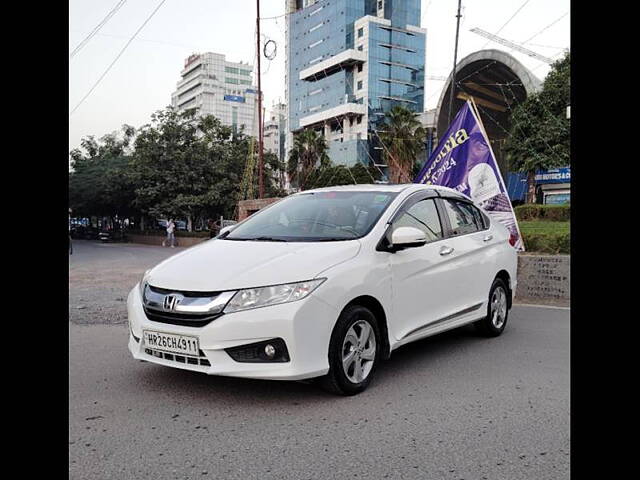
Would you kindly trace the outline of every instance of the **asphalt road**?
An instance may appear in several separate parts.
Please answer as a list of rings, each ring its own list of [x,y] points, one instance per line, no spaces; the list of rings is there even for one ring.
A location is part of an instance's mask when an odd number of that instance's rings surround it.
[[[320,479],[331,478],[492,480],[497,479],[569,479],[569,309],[514,306],[505,334],[493,339],[478,337],[472,329],[466,327],[414,343],[395,351],[390,360],[382,363],[369,389],[356,397],[335,397],[308,383],[247,380],[210,376],[132,360],[128,352],[125,304],[117,299],[133,286],[143,271],[175,251],[154,247],[76,242],[70,264],[69,437],[69,469],[71,479]]]

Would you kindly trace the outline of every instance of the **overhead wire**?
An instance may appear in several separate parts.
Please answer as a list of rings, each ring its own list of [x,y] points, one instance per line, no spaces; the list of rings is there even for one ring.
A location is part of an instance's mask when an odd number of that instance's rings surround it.
[[[98,24],[74,49],[70,54],[70,58],[73,58],[98,32],[108,21],[126,2],[126,0],[120,0],[112,9]]]
[[[525,1],[515,12],[498,30],[494,35],[498,35],[524,7],[528,4],[530,0],[525,0]],[[484,49],[491,41],[492,40],[487,40],[487,42],[482,46],[480,50]]]
[[[567,15],[569,14],[569,10],[562,15],[554,21],[532,36],[526,40],[520,43],[523,45],[527,43],[534,38],[538,36],[549,28],[556,24],[558,22]]]
[[[160,2],[150,15],[146,18],[142,25],[138,28],[108,67],[98,79],[91,88],[71,111],[69,115],[71,116],[83,103],[100,83],[106,75],[115,64],[138,34],[151,19],[159,9],[167,0],[161,0]]]
[[[181,44],[173,42],[169,42],[162,40],[151,39],[141,38],[137,38],[133,41],[138,42],[145,42],[161,44],[183,48],[193,49],[194,50],[198,50],[202,48],[201,46],[189,45],[185,44]],[[128,36],[103,33],[97,33],[94,35],[104,37],[119,38],[124,39],[129,38]]]

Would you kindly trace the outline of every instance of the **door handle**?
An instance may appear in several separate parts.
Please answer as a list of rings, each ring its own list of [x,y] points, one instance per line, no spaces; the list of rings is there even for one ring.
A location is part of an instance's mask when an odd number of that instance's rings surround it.
[[[489,234],[487,235],[483,238],[484,243],[485,242],[487,242],[493,239],[493,235]]]
[[[444,246],[440,249],[439,253],[443,256],[451,254],[454,250],[454,248],[450,247],[446,247]]]

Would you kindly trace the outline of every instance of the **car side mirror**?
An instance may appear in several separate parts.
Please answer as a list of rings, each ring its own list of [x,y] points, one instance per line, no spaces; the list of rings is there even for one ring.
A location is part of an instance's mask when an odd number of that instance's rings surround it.
[[[223,227],[220,231],[218,235],[218,238],[223,238],[227,235],[234,229],[236,225],[228,225],[230,226]]]
[[[425,233],[419,229],[406,226],[408,227],[398,227],[392,232],[391,239],[391,243],[390,247],[395,251],[407,248],[417,247],[425,245],[427,241]]]

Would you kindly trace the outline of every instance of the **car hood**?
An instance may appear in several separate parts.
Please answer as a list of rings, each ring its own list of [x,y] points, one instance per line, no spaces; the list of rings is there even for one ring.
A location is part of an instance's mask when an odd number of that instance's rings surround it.
[[[356,240],[328,242],[292,242],[240,241],[213,239],[184,251],[165,260],[149,271],[147,278],[148,283],[159,288],[186,291],[214,291],[231,290],[294,282],[311,279],[321,272],[356,256],[360,248],[360,242]]]

